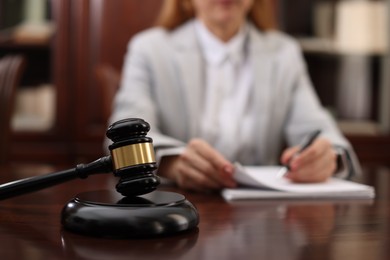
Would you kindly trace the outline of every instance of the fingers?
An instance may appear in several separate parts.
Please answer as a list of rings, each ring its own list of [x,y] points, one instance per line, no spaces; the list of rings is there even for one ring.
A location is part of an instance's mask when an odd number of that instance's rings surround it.
[[[219,189],[223,187],[222,182],[221,182],[216,169],[214,169],[213,165],[203,157],[198,154],[195,150],[191,149],[187,149],[184,153],[180,155],[180,160],[182,161],[183,167],[180,174],[180,183],[184,186],[192,186],[194,185],[214,189]]]
[[[314,162],[308,163],[295,170],[291,170],[291,172],[287,175],[291,180],[295,182],[308,183],[323,182],[327,180],[334,172],[337,164],[332,162],[335,161],[331,158],[328,159],[325,159]]]
[[[180,187],[191,190],[202,191],[218,190],[227,187],[236,187],[236,183],[233,178],[234,166],[206,142],[200,139],[195,139],[190,141],[183,153],[175,157],[169,161],[163,159],[160,167],[159,172],[169,178],[174,180]]]
[[[293,147],[286,149],[283,153],[281,157],[281,163],[284,165],[289,165],[292,160],[292,157],[298,152],[299,148],[300,147],[296,146],[294,147]]]
[[[177,172],[176,177],[176,181],[179,186],[185,189],[204,192],[212,190],[217,190],[222,188],[222,185],[220,183],[204,174],[198,170],[194,168],[188,166],[184,163],[182,163]]]
[[[190,141],[188,145],[190,148],[192,150],[199,154],[202,158],[207,158],[208,162],[210,163],[214,170],[221,171],[226,170],[224,171],[229,171],[229,170],[233,171],[233,165],[227,160],[218,152],[206,142],[200,139],[194,139]]]
[[[232,187],[236,185],[232,178],[234,170],[234,166],[219,153],[206,142],[200,139],[194,139],[189,142],[188,147],[188,152],[184,159],[188,159],[188,163],[193,167],[205,175],[221,184],[223,186]]]
[[[163,157],[158,168],[157,174],[163,177],[173,180],[176,184],[182,188],[190,190],[201,191],[207,191],[221,188],[221,185],[209,178],[202,174],[198,171],[187,164],[187,160],[183,160],[183,155],[177,155],[175,156],[169,156]]]
[[[290,157],[291,159],[289,166],[290,166],[290,170],[286,177],[290,179],[295,182],[322,182],[328,179],[334,172],[336,168],[336,154],[332,147],[331,143],[327,139],[323,138],[318,138],[313,144],[303,151],[298,155]]]

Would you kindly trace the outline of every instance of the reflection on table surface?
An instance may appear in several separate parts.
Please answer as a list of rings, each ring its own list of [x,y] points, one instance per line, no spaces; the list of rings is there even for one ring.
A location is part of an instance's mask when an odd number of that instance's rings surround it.
[[[371,201],[363,200],[322,201],[306,200],[262,200],[226,202],[217,194],[203,194],[187,192],[174,187],[162,186],[158,189],[177,192],[182,194],[197,207],[200,215],[200,223],[197,229],[171,236],[146,239],[128,239],[124,240],[83,236],[63,230],[60,221],[62,207],[77,193],[102,189],[115,190],[116,179],[108,175],[92,176],[85,180],[75,180],[33,193],[6,200],[0,202],[0,253],[3,259],[162,259],[337,259],[390,259],[389,190],[390,170],[386,168],[375,168],[375,170],[366,170],[366,175],[359,181],[376,186],[377,198]],[[1,183],[13,179],[2,174]]]

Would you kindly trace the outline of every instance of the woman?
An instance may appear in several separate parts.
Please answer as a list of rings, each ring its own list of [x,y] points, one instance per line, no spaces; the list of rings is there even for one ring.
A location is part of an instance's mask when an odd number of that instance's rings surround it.
[[[290,169],[286,177],[296,182],[321,182],[336,174],[341,174],[340,166],[337,162],[338,153],[349,159],[350,164],[343,164],[349,172],[343,171],[344,176],[360,170],[351,146],[338,130],[333,120],[321,106],[311,85],[299,47],[291,38],[274,30],[268,0],[165,0],[157,26],[135,36],[130,43],[125,62],[121,87],[117,95],[111,122],[128,117],[141,117],[151,124],[151,133],[159,163],[158,174],[174,181],[183,188],[200,191],[218,190],[225,187],[234,187],[238,184],[233,179],[235,161],[250,165],[288,164]],[[319,128],[322,134],[306,149],[298,155],[299,144],[305,136]]]

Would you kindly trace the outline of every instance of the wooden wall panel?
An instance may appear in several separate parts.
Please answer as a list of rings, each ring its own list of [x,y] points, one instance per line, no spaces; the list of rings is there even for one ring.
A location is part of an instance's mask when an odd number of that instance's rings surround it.
[[[149,27],[153,26],[159,9],[162,2],[161,0],[146,0],[140,1],[134,0],[132,1],[126,0],[120,1],[105,1],[104,7],[102,11],[101,24],[101,32],[99,40],[101,44],[100,49],[101,54],[100,58],[102,62],[107,62],[113,65],[118,69],[121,69],[123,61],[123,55],[126,50],[127,44],[131,37],[136,33]]]
[[[124,57],[129,40],[136,33],[153,25],[162,2],[158,0],[86,0],[72,0],[71,35],[72,61],[71,76],[73,83],[71,87],[74,95],[72,112],[75,118],[75,124],[77,128],[74,133],[74,149],[76,153],[76,160],[84,161],[99,155],[102,151],[102,144],[106,128],[107,119],[102,111],[102,99],[95,76],[95,67],[100,64],[108,64],[120,71],[122,67]]]
[[[50,57],[39,57],[42,59],[49,58],[52,65],[50,73],[51,82],[54,86],[56,91],[56,107],[54,127],[44,132],[28,131],[14,132],[12,136],[12,141],[11,162],[18,162],[62,163],[73,160],[71,143],[73,135],[71,131],[74,127],[73,122],[74,117],[69,112],[69,108],[72,107],[72,93],[68,87],[73,84],[69,74],[69,69],[71,61],[71,53],[69,45],[70,33],[70,2],[67,0],[49,0],[53,22],[55,23],[56,28],[56,32],[48,48],[48,52],[50,53]]]

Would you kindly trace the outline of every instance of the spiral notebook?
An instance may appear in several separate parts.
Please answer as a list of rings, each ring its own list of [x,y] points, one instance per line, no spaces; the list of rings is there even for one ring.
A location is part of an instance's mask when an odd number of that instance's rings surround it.
[[[281,168],[280,166],[242,166],[236,162],[234,177],[236,181],[240,184],[238,188],[230,189],[222,189],[222,195],[225,200],[262,199],[371,199],[375,197],[375,191],[373,187],[366,185],[350,181],[337,178],[331,178],[327,181],[322,183],[312,183],[306,184],[290,182],[287,178],[277,176]]]

